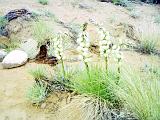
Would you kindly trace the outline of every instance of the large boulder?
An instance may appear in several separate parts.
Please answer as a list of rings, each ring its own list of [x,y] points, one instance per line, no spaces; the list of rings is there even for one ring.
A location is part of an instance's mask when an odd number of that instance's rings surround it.
[[[24,51],[18,50],[14,50],[12,51],[3,59],[2,64],[3,68],[12,68],[17,67],[23,65],[27,62],[28,58],[28,56]]]
[[[7,54],[7,51],[6,53],[3,49],[1,50],[0,51],[0,62],[2,62],[4,58]]]

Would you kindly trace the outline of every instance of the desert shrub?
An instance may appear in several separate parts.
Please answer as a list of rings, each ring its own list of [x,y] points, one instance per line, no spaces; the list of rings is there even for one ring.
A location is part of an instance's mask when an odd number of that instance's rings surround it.
[[[160,31],[158,27],[154,25],[150,24],[143,23],[145,24],[139,26],[142,26],[140,27],[139,27],[138,31],[139,33],[139,37],[138,35],[140,42],[139,48],[141,52],[150,54],[155,52],[157,47],[158,47],[159,43],[158,44],[160,37]]]
[[[8,53],[9,52],[18,48],[19,48],[20,44],[19,42],[15,41],[13,42],[11,42],[7,44],[5,49]]]
[[[43,44],[47,44],[45,43],[50,40],[53,36],[52,30],[51,27],[50,27],[42,20],[40,20],[33,23],[33,35],[37,41],[39,46]]]
[[[84,94],[92,96],[96,98],[98,98],[105,101],[112,106],[117,106],[118,104],[118,100],[110,88],[110,86],[109,82],[111,81],[115,82],[118,81],[118,74],[114,73],[115,72],[108,71],[108,75],[106,74],[105,69],[99,68],[101,67],[90,67],[90,77],[88,77],[86,70],[80,70],[77,73],[70,82],[71,82],[71,88],[75,91],[81,94]]]
[[[4,27],[7,23],[8,21],[2,16],[0,16],[0,27]]]
[[[131,3],[130,1],[126,0],[112,0],[113,4],[118,5],[125,7],[129,6]]]
[[[37,67],[33,69],[33,68],[29,70],[29,73],[33,76],[35,80],[41,80],[47,77],[47,75],[46,68],[43,66],[37,66]]]
[[[133,70],[126,70],[123,75],[119,85],[114,86],[115,89],[116,87],[116,92],[120,99],[121,98],[126,104],[126,106],[130,111],[131,109],[140,120],[159,120],[160,116],[160,106],[159,102],[160,98],[160,82],[159,78],[155,77],[154,76],[152,72],[147,72],[147,74],[143,75],[143,76]],[[151,75],[152,77],[152,78],[150,77]]]
[[[149,54],[153,53],[156,49],[155,45],[156,47],[156,40],[155,42],[152,38],[150,39],[147,38],[145,39],[142,41],[141,40],[140,47],[141,52],[145,53],[149,53]]]
[[[30,102],[38,104],[39,103],[45,100],[47,94],[47,90],[46,86],[43,86],[45,85],[41,83],[39,84],[35,83],[33,86],[28,89],[27,94],[27,98]]]
[[[38,0],[39,3],[43,5],[47,5],[49,1],[50,0]]]

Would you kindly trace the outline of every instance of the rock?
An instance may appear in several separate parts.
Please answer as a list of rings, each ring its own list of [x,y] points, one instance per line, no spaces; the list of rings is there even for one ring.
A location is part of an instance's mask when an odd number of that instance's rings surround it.
[[[7,54],[7,51],[6,53],[3,49],[1,50],[0,51],[0,62],[2,62],[4,58]]]
[[[28,56],[24,51],[18,50],[14,50],[12,51],[3,59],[2,64],[3,68],[12,68],[17,67],[23,65],[27,62],[28,58]]]
[[[34,59],[38,53],[38,49],[36,48],[38,48],[38,44],[36,40],[30,38],[30,39],[24,41],[20,46],[21,49],[27,53],[29,58],[32,59]]]
[[[79,8],[84,9],[92,9],[92,6],[89,5],[85,3],[80,3],[79,6]]]

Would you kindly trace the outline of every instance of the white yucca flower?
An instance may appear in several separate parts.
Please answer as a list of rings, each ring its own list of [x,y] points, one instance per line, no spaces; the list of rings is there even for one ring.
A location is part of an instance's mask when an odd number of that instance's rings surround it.
[[[54,53],[55,57],[58,57],[56,58],[60,60],[64,59],[63,50],[63,46],[62,37],[59,33],[53,40],[54,44]]]
[[[79,45],[77,48],[77,50],[81,55],[78,57],[85,62],[89,62],[90,60],[90,52],[89,51],[90,41],[88,33],[85,31],[81,31],[83,32],[78,35],[79,39],[78,37],[77,42]]]
[[[99,28],[99,32],[98,30],[100,37],[99,45],[100,47],[100,55],[103,57],[108,57],[110,54],[110,49],[109,51],[111,43],[111,38],[109,32],[105,32],[107,31],[103,28]]]

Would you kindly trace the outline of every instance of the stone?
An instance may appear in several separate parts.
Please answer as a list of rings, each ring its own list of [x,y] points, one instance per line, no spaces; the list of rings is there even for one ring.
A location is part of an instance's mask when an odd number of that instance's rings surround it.
[[[29,39],[28,39],[22,42],[20,46],[20,50],[21,49],[27,53],[29,58],[30,59],[34,59],[38,53],[38,45],[37,41],[31,38]]]
[[[23,65],[27,62],[28,58],[28,56],[24,51],[18,50],[14,50],[12,51],[3,59],[2,64],[3,68],[6,69],[18,67]]]
[[[1,50],[0,51],[0,62],[2,62],[4,58],[7,54],[7,51],[6,53],[3,49]]]

